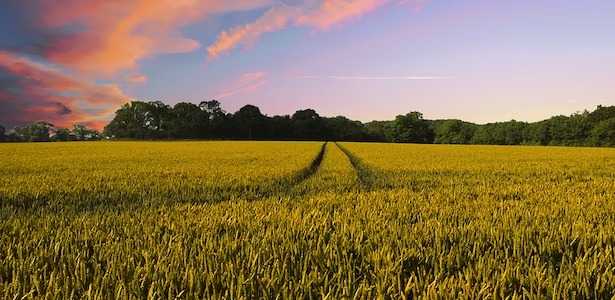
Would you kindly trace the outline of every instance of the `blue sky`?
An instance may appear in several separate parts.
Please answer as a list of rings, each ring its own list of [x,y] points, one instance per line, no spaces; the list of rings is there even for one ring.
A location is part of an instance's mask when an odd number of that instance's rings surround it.
[[[427,118],[457,118],[480,123],[513,119],[532,121],[615,103],[615,39],[612,34],[615,23],[615,1],[469,1],[319,0],[197,1],[174,5],[172,1],[78,1],[74,0],[56,1],[38,0],[26,5],[15,1],[0,13],[0,80],[0,105],[0,123],[17,123],[44,117],[56,122],[84,122],[99,126],[110,118],[114,109],[130,99],[159,100],[172,104],[182,101],[197,102],[217,97],[228,111],[233,111],[246,104],[256,104],[267,114],[290,114],[298,109],[310,107],[327,116],[343,115],[364,121],[387,119],[412,110],[422,111]]]

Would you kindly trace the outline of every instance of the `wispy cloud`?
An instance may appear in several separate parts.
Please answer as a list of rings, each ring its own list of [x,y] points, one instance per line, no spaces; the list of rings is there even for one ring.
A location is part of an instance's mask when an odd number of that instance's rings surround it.
[[[267,83],[267,74],[264,72],[253,72],[243,74],[236,80],[229,84],[229,86],[215,96],[216,99],[221,99],[229,97],[238,94],[253,91]]]
[[[138,73],[127,76],[125,79],[128,82],[132,84],[143,84],[147,82],[148,78],[146,75]]]
[[[454,77],[444,76],[339,76],[335,75],[331,76],[315,76],[308,75],[304,76],[300,76],[299,78],[304,79],[319,79],[342,80],[438,80],[451,79]]]
[[[279,4],[271,8],[254,22],[248,24],[235,27],[221,33],[218,37],[216,41],[207,48],[208,58],[216,58],[216,57],[235,48],[240,45],[248,45],[256,41],[263,34],[280,30],[292,25],[297,26],[305,26],[322,30],[328,29],[332,26],[361,16],[386,4],[393,3],[404,4],[410,2],[416,5],[416,3],[422,3],[426,0],[306,0],[297,5],[293,5]]]
[[[291,19],[300,14],[297,8],[284,5],[280,5],[272,8],[254,22],[249,24],[235,27],[227,31],[220,33],[217,39],[212,45],[207,48],[208,57],[213,58],[236,47],[239,44],[247,44],[255,42],[262,34],[277,31],[287,26]]]

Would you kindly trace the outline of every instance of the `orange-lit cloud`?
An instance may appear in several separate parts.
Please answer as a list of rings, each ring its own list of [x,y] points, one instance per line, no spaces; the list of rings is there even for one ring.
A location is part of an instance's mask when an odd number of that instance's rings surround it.
[[[1,83],[0,104],[0,121],[7,125],[16,125],[36,121],[48,121],[57,126],[68,127],[76,123],[84,124],[100,129],[109,119],[114,110],[120,105],[130,100],[116,85],[99,85],[74,78],[64,74],[60,71],[6,51],[0,51],[0,76],[6,79]]]
[[[318,8],[307,13],[299,17],[296,22],[299,25],[304,25],[324,29],[328,28],[335,24],[345,21],[352,18],[358,17],[368,12],[373,10],[387,2],[387,0],[324,0]]]
[[[287,26],[290,20],[301,13],[297,8],[281,5],[272,8],[254,22],[246,25],[236,27],[230,30],[221,33],[215,43],[207,48],[208,56],[211,58],[232,49],[237,45],[241,43],[245,44],[254,42],[263,34],[280,30]]]
[[[72,33],[55,36],[43,48],[43,55],[51,61],[82,72],[110,76],[118,71],[134,68],[140,59],[163,53],[179,53],[193,51],[201,46],[198,42],[183,36],[180,29],[207,16],[227,12],[253,9],[270,4],[273,0],[96,0],[84,1],[80,0],[39,0],[40,25],[46,29],[55,29],[78,28]]]
[[[405,3],[411,0],[320,0],[316,1],[304,1],[302,5],[290,6],[283,3],[273,7],[252,23],[236,27],[221,33],[215,42],[207,48],[208,58],[214,58],[240,45],[244,45],[252,43],[256,40],[263,34],[280,30],[290,25],[301,26],[306,26],[322,30],[326,29],[332,26],[361,16],[379,7],[392,2]],[[412,0],[412,2],[422,3],[426,0]]]
[[[224,91],[215,96],[216,99],[221,99],[235,95],[241,93],[252,91],[267,83],[266,73],[262,72],[252,72],[243,74],[236,80],[230,84]]]
[[[127,82],[134,84],[142,84],[147,82],[148,78],[146,75],[142,74],[131,74],[133,75],[129,75],[126,79]]]

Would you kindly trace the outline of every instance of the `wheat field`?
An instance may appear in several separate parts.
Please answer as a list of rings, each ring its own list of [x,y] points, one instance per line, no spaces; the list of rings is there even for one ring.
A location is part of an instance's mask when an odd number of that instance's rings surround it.
[[[191,299],[214,298],[242,299],[261,298],[301,299],[516,298],[613,298],[615,287],[615,149],[538,147],[466,146],[357,143],[276,142],[89,142],[54,144],[1,144],[0,174],[0,297],[6,299]]]

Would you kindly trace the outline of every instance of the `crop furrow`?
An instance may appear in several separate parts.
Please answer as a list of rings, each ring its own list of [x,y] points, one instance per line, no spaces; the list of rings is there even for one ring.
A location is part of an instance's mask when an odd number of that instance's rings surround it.
[[[355,171],[356,171],[357,175],[362,187],[366,189],[371,189],[375,186],[377,177],[374,173],[371,168],[366,165],[360,158],[356,156],[346,148],[336,142],[335,145],[346,155]]]

